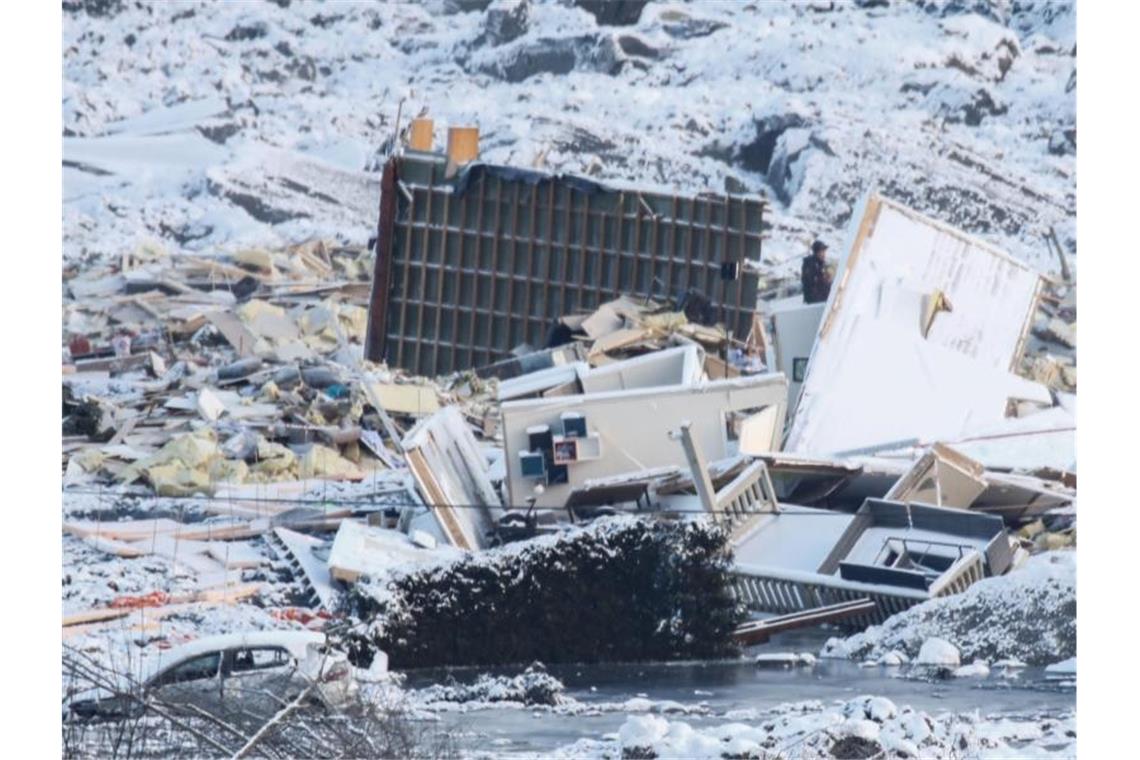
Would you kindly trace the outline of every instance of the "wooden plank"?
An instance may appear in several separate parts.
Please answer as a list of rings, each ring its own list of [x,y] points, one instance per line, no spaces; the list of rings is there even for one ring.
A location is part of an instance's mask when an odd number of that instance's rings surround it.
[[[443,224],[440,243],[435,300],[433,306],[435,314],[434,339],[432,345],[432,368],[439,367],[439,351],[441,338],[442,324],[444,318],[443,307],[443,297],[444,279],[449,274],[447,264],[447,240],[450,227],[450,201],[452,194],[445,194],[442,214]],[[457,303],[453,305],[456,311],[460,308]],[[425,300],[427,295],[425,288]],[[454,333],[451,340],[454,341]]]
[[[216,541],[208,543],[207,554],[219,562],[227,569],[234,569],[255,568],[268,561],[249,545],[235,542],[227,542]]]
[[[790,630],[829,623],[871,612],[877,609],[876,602],[866,596],[849,601],[791,613],[762,620],[746,622],[735,629],[732,634],[733,639],[739,644],[746,646],[764,643],[773,635]]]
[[[451,506],[447,502],[446,494],[435,480],[432,470],[423,452],[418,449],[406,451],[405,456],[418,485],[422,488],[429,501],[429,506],[438,517],[441,525],[450,543],[458,548],[469,550],[473,548],[467,540]]]
[[[432,414],[440,408],[435,390],[428,386],[410,384],[380,383],[370,383],[369,399],[380,404],[384,410],[401,414],[419,415]]]
[[[130,614],[132,610],[128,609],[94,609],[63,616],[62,626],[65,628],[76,625],[113,620],[125,617]]]
[[[93,537],[109,539],[115,541],[137,541],[151,538],[156,535],[172,534],[180,528],[181,524],[169,518],[160,518],[151,520],[138,520],[114,522],[79,521],[63,522],[63,531],[82,538]]]
[[[259,593],[265,584],[259,583],[247,583],[202,590],[191,594],[175,596],[167,596],[161,593],[156,593],[150,598],[143,596],[136,597],[139,601],[138,605],[131,604],[129,599],[120,598],[118,606],[91,609],[63,616],[62,627],[67,628],[74,626],[117,620],[144,610],[150,610],[152,614],[161,616],[163,608],[173,611],[182,609],[192,604],[215,604],[236,603]]]

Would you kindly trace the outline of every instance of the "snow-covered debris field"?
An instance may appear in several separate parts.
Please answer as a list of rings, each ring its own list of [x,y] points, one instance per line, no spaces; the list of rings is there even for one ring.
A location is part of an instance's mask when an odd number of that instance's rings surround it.
[[[449,0],[409,3],[271,1],[153,3],[124,1],[64,3],[64,244],[66,257],[116,256],[142,238],[157,237],[173,248],[206,249],[216,245],[273,244],[324,234],[362,245],[375,228],[378,153],[393,136],[401,100],[403,122],[425,110],[436,120],[438,145],[448,124],[479,124],[483,160],[681,189],[765,192],[774,200],[766,258],[777,261],[803,253],[806,242],[819,233],[836,244],[858,198],[871,185],[922,211],[988,239],[1046,271],[1058,268],[1039,235],[1052,224],[1069,252],[1075,253],[1075,10],[1065,2],[956,1],[819,3],[647,3],[622,18],[603,4],[597,17],[576,0]]]
[[[824,657],[884,661],[891,652],[901,652],[914,661],[923,650],[929,654],[930,665],[957,666],[958,662],[943,661],[934,656],[948,651],[941,645],[923,646],[932,640],[941,639],[957,648],[962,663],[1016,659],[1031,665],[1046,665],[1076,655],[1076,555],[1074,551],[1062,550],[1040,554],[1030,558],[1024,566],[1004,576],[981,580],[961,594],[930,600],[891,617],[882,624],[845,639],[831,638],[820,653]]]

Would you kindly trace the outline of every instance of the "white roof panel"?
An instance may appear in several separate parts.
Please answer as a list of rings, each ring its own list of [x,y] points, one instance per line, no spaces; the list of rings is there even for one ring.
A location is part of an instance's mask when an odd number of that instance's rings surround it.
[[[840,266],[812,354],[786,448],[790,452],[821,454],[842,452],[910,439],[925,441],[954,438],[1003,419],[1009,397],[1051,403],[1046,388],[1010,373],[1020,359],[1026,332],[1033,317],[1041,284],[1040,274],[996,248],[876,195],[869,195],[853,223],[846,255]],[[939,290],[949,302],[950,311],[939,311],[923,335],[924,304]]]

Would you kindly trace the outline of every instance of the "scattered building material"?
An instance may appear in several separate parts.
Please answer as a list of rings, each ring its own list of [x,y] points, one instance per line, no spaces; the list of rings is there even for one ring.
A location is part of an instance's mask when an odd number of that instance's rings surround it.
[[[266,536],[270,546],[291,568],[294,574],[302,583],[307,593],[307,602],[311,608],[331,611],[334,607],[337,593],[332,584],[332,579],[327,564],[313,554],[313,548],[324,546],[326,542],[286,528],[276,528]]]
[[[196,403],[197,409],[203,418],[212,422],[218,420],[221,415],[226,411],[226,407],[216,394],[208,388],[203,388],[198,391]]]
[[[942,444],[935,444],[883,497],[889,500],[962,508],[969,508],[987,488],[983,466]]]
[[[924,600],[961,591],[985,576],[1005,573],[1013,560],[1009,539],[1000,518],[953,509],[870,499],[853,515],[782,504],[779,512],[762,514],[750,531],[735,541],[735,594],[755,611],[783,614],[836,604],[861,597],[873,599],[876,609],[851,617],[846,624],[865,627]]]
[[[370,398],[374,398],[381,404],[383,409],[388,412],[413,415],[431,415],[440,409],[435,389],[421,385],[385,383],[373,383],[370,388],[371,392]]]
[[[694,385],[702,379],[705,357],[703,349],[697,344],[689,344],[663,349],[594,367],[585,362],[558,365],[500,381],[499,385],[498,400],[503,401],[547,395],[553,390],[561,391],[556,395],[571,395],[674,385]]]
[[[328,567],[332,578],[347,583],[356,583],[363,576],[377,577],[395,567],[406,566],[456,557],[459,553],[449,547],[423,546],[434,540],[429,534],[418,531],[420,542],[416,542],[415,537],[396,530],[373,527],[354,520],[346,520],[340,525],[328,556]]]
[[[752,620],[742,624],[733,631],[733,639],[742,646],[750,646],[767,643],[773,635],[795,629],[839,622],[849,618],[874,612],[876,602],[866,597],[861,597],[852,600],[784,615],[774,616],[759,620]]]
[[[190,604],[232,604],[256,595],[264,588],[262,583],[248,583],[203,590],[195,593],[174,596],[161,592],[140,596],[117,598],[108,608],[94,609],[63,616],[63,625],[65,629],[70,627],[111,621],[126,617],[139,610],[150,608],[168,608],[181,609]]]
[[[760,460],[751,461],[730,483],[715,491],[709,470],[699,446],[692,433],[690,422],[684,422],[676,433],[682,444],[692,475],[692,480],[703,507],[714,519],[729,531],[730,539],[734,540],[748,531],[762,512],[779,512],[775,489],[769,476],[766,464]]]
[[[782,630],[823,622],[864,625],[927,599],[959,592],[985,575],[1004,573],[1027,553],[1075,543],[1074,415],[1075,389],[1075,303],[1053,295],[1029,338],[1042,286],[1040,276],[999,251],[873,194],[864,203],[829,303],[769,302],[772,338],[755,309],[763,201],[736,196],[688,198],[609,188],[583,179],[477,164],[472,132],[449,137],[452,158],[428,153],[397,155],[384,169],[378,249],[367,303],[368,254],[312,242],[282,252],[257,249],[224,256],[124,255],[121,264],[69,280],[65,305],[64,486],[121,484],[124,493],[190,498],[201,522],[154,519],[66,520],[63,528],[118,563],[146,557],[198,591],[191,595],[143,594],[64,619],[73,635],[138,610],[174,610],[238,597],[240,576],[267,561],[248,538],[261,536],[316,610],[332,611],[345,587],[393,577],[408,598],[502,565],[540,604],[531,618],[513,620],[475,660],[453,634],[467,621],[503,627],[502,600],[491,590],[467,611],[459,593],[424,618],[440,628],[402,644],[405,662],[496,662],[514,655],[557,661],[574,655],[545,613],[570,599],[563,586],[540,586],[571,570],[542,564],[582,543],[575,531],[495,554],[483,550],[626,510],[653,516],[635,530],[622,522],[586,528],[611,556],[574,582],[586,595],[605,585],[648,598],[638,552],[681,544],[712,563],[691,573],[698,587],[653,588],[672,601],[653,606],[653,629],[617,621],[620,602],[594,611],[612,657],[634,644],[665,657],[724,651],[731,628],[729,590],[754,610],[780,615],[739,629],[736,640],[751,643]],[[719,616],[690,642],[658,629],[666,613],[707,609]],[[1012,547],[1002,520],[1014,527],[1041,516]],[[788,409],[799,400],[787,452],[781,451]]]

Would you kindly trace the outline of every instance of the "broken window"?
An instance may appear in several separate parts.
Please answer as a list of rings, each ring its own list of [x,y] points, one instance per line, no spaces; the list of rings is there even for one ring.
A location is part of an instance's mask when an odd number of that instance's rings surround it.
[[[795,357],[793,360],[793,382],[803,382],[806,372],[808,357]]]

